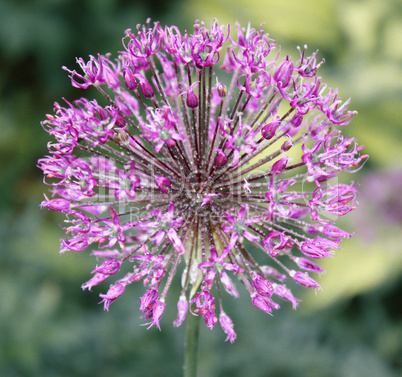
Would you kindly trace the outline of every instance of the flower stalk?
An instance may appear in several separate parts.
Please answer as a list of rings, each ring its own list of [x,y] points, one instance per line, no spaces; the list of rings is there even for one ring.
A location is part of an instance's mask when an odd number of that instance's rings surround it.
[[[184,377],[196,377],[197,373],[198,347],[199,329],[199,316],[189,316],[187,320],[186,329],[185,352],[185,358],[183,370],[184,372]]]

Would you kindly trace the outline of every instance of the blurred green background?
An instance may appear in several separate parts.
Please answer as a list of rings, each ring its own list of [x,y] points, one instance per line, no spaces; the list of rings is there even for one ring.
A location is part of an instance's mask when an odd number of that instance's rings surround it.
[[[401,105],[402,89],[402,3],[396,0],[268,0],[137,1],[121,0],[2,0],[0,4],[0,280],[1,295],[0,316],[0,375],[5,377],[24,376],[58,377],[71,376],[181,376],[184,328],[174,329],[172,323],[176,315],[176,301],[170,301],[161,323],[162,332],[140,326],[139,298],[144,292],[142,285],[132,286],[106,313],[97,304],[102,287],[91,292],[81,292],[80,285],[89,279],[95,260],[84,253],[58,255],[63,216],[38,207],[47,188],[42,182],[42,173],[36,167],[36,160],[47,153],[48,136],[39,123],[61,97],[72,100],[86,94],[73,88],[61,66],[75,67],[75,57],[120,50],[123,31],[145,21],[147,17],[191,31],[194,19],[204,20],[207,25],[216,17],[221,23],[261,24],[286,52],[297,58],[296,46],[308,44],[309,51],[320,50],[319,57],[327,60],[319,73],[329,85],[339,87],[342,99],[352,98],[352,108],[359,112],[344,132],[356,137],[371,157],[363,170],[342,179],[360,181],[360,208],[341,224],[358,235],[342,244],[344,249],[325,265],[327,273],[318,280],[324,289],[316,294],[305,289],[295,292],[304,301],[296,312],[284,304],[274,317],[269,317],[252,306],[244,290],[237,301],[228,305],[227,311],[234,321],[238,337],[233,345],[224,342],[224,335],[219,326],[211,332],[202,324],[199,354],[199,376],[318,376],[323,377],[398,376],[402,374],[402,326],[400,305],[402,301],[402,198]]]

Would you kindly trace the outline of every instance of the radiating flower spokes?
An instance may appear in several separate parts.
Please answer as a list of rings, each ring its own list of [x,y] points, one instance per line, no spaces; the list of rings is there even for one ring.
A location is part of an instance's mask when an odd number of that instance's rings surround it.
[[[123,49],[113,61],[110,54],[76,60],[83,73],[67,69],[73,86],[83,89],[93,86],[100,92],[102,99],[92,101],[82,98],[62,106],[56,103],[54,115],[48,115],[42,126],[56,141],[48,143],[49,155],[37,161],[45,176],[44,182],[51,187],[52,198],[45,197],[41,207],[66,213],[66,238],[61,241],[61,252],[70,251],[82,252],[92,245],[99,246],[92,254],[104,261],[92,271],[94,276],[82,285],[83,290],[117,278],[106,294],[100,295],[105,309],[126,291],[127,286],[141,280],[148,289],[140,301],[140,309],[149,326],[159,327],[174,277],[181,273],[182,288],[178,301],[178,315],[174,325],[180,326],[188,315],[202,315],[209,329],[219,322],[231,343],[236,339],[233,324],[223,307],[224,291],[237,298],[239,294],[234,279],[239,280],[246,288],[255,307],[269,314],[280,308],[276,298],[291,302],[294,309],[299,303],[285,283],[286,279],[303,286],[318,289],[319,285],[309,274],[322,274],[325,270],[313,261],[333,256],[342,239],[353,235],[335,226],[335,220],[356,208],[357,185],[337,182],[337,173],[358,171],[367,159],[354,138],[344,136],[334,127],[348,125],[355,112],[348,110],[349,101],[342,102],[336,89],[328,89],[316,72],[323,62],[317,62],[317,51],[307,57],[306,47],[299,49],[300,57],[295,63],[289,55],[279,62],[279,54],[271,54],[277,43],[263,30],[245,29],[238,24],[232,37],[229,26],[222,26],[215,20],[210,28],[196,20],[193,33],[181,33],[176,26],[164,27],[147,19],[146,26],[137,26],[136,31],[127,30],[123,39]],[[231,74],[230,83],[219,77],[218,66]],[[268,262],[262,265],[253,256],[259,250]],[[188,265],[180,269],[182,261]]]

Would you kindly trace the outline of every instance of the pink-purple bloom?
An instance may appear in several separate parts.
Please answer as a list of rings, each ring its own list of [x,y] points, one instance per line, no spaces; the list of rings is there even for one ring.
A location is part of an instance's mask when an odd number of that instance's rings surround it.
[[[122,283],[117,283],[110,288],[106,294],[100,294],[100,297],[104,299],[98,304],[103,303],[104,303],[104,309],[108,311],[109,309],[110,304],[116,300],[116,299],[122,295],[125,289],[125,285],[121,284]]]
[[[290,290],[292,283],[316,289],[321,287],[314,279],[325,270],[317,264],[321,258],[332,257],[343,239],[352,235],[336,226],[336,220],[356,208],[357,184],[338,182],[338,173],[359,171],[367,158],[355,138],[343,135],[336,127],[348,125],[355,112],[348,109],[349,101],[342,102],[336,89],[328,89],[317,74],[322,61],[317,60],[317,51],[308,56],[307,46],[299,50],[297,59],[287,56],[280,61],[276,42],[262,29],[223,26],[214,21],[210,28],[197,20],[192,33],[181,33],[176,26],[163,27],[157,22],[151,26],[149,19],[145,25],[126,31],[122,49],[114,58],[109,54],[77,59],[81,72],[66,68],[73,86],[80,89],[95,88],[101,93],[97,100],[81,99],[54,105],[54,111],[41,125],[55,140],[48,144],[49,154],[37,162],[45,174],[44,182],[51,187],[52,199],[46,196],[41,206],[66,214],[66,238],[61,241],[61,252],[72,251],[81,252],[95,245],[93,255],[102,261],[92,270],[93,276],[81,286],[89,289],[106,281],[112,284],[107,293],[100,295],[105,311],[132,283],[142,280],[147,290],[140,300],[140,310],[150,326],[160,327],[161,318],[170,300],[177,302],[178,315],[173,325],[180,326],[188,315],[202,316],[207,327],[214,328],[218,320],[230,343],[236,339],[233,323],[223,308],[227,293],[235,298],[239,296],[237,288],[239,282],[245,286],[255,307],[269,314],[279,308],[278,299],[290,302],[295,309],[299,301]],[[179,297],[168,299],[172,282],[177,274],[182,286]],[[262,253],[265,262],[261,265],[253,255]]]
[[[227,316],[223,311],[220,316],[219,321],[223,330],[227,335],[227,339],[226,337],[225,341],[231,340],[230,341],[232,344],[235,340],[237,336],[235,332],[234,333],[233,323],[229,316]]]

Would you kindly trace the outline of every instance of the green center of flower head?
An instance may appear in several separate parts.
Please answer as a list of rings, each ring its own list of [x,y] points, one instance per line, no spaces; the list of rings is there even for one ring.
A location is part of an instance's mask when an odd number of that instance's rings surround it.
[[[170,229],[171,228],[169,222],[165,221],[161,220],[163,221],[159,221],[159,229],[162,230],[166,231]]]
[[[311,162],[314,163],[320,162],[320,160],[321,158],[319,154],[315,153],[313,153],[311,157]]]
[[[89,186],[88,182],[84,179],[83,179],[79,181],[79,186],[84,189],[88,188]]]
[[[251,91],[254,91],[257,87],[256,81],[254,80],[250,82],[249,86]]]
[[[240,136],[241,137],[239,137],[235,140],[234,145],[237,148],[239,148],[245,144],[245,140],[244,138]]]
[[[246,226],[244,221],[236,221],[234,225],[234,232],[240,234],[246,229]]]
[[[160,139],[165,140],[170,139],[170,134],[169,130],[164,128],[165,129],[163,129],[159,131],[159,135]]]
[[[283,194],[277,191],[276,191],[273,198],[274,202],[279,204],[280,203],[281,203],[283,198]]]
[[[98,132],[102,132],[104,129],[104,127],[102,123],[100,123],[92,122],[92,125],[95,131]]]
[[[113,225],[110,229],[110,234],[111,238],[115,238],[115,237],[119,236],[120,232],[119,227],[117,225]]]
[[[117,133],[117,137],[120,142],[125,146],[128,146],[130,141],[130,139],[127,133],[123,130],[119,130]]]
[[[206,52],[201,52],[199,55],[202,60],[202,61],[206,61],[207,58],[209,54]]]

